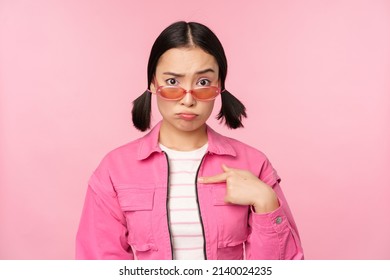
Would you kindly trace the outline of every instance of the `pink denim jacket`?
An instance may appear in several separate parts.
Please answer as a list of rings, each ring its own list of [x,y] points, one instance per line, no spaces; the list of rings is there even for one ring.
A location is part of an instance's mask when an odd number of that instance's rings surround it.
[[[159,149],[158,140],[160,124],[158,124],[145,136],[118,148],[109,153],[103,160],[90,178],[83,211],[76,239],[76,259],[172,259],[172,248],[167,207],[169,167],[166,154]],[[196,183],[201,222],[205,241],[204,254],[206,259],[303,259],[303,252],[295,223],[285,198],[279,185],[280,179],[264,154],[253,148],[236,140],[220,135],[207,126],[208,142],[208,150],[202,161],[198,171],[198,176],[212,176],[222,172],[221,165],[225,164],[230,167],[249,170],[261,180],[273,188],[278,196],[280,207],[271,213],[257,214],[251,207],[224,203],[226,189],[225,183],[207,184]]]

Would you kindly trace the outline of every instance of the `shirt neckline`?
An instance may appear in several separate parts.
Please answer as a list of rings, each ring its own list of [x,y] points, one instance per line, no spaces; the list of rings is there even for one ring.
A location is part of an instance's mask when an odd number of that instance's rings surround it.
[[[182,151],[169,148],[164,145],[160,143],[159,144],[160,148],[164,151],[171,152],[171,153],[188,154],[192,154],[205,153],[207,150],[208,146],[208,142],[206,142],[203,146],[194,150],[186,151]]]

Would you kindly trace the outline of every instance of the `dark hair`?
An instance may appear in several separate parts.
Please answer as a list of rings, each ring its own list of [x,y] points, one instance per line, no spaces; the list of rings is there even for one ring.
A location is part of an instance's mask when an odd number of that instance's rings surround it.
[[[217,119],[224,119],[226,124],[230,128],[235,129],[239,127],[243,127],[242,121],[242,117],[246,117],[246,108],[241,102],[225,89],[225,81],[227,73],[227,61],[223,47],[216,35],[207,27],[201,23],[180,21],[172,24],[162,31],[154,43],[151,50],[149,58],[147,71],[148,85],[148,89],[153,80],[158,62],[161,56],[169,49],[187,47],[197,46],[213,56],[216,60],[219,67],[219,78],[221,85],[221,89],[224,90],[221,94],[222,103]],[[147,89],[143,94],[133,101],[132,118],[134,126],[139,130],[144,131],[150,128],[151,110],[151,94]]]

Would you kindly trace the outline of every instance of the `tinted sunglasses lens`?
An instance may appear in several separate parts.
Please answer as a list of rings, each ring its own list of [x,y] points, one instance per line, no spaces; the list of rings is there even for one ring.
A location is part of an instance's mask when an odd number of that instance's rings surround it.
[[[174,87],[164,87],[159,89],[159,93],[163,98],[175,100],[180,99],[183,97],[185,92],[180,88]]]
[[[203,100],[211,100],[218,96],[219,93],[219,89],[215,87],[205,87],[203,88],[199,88],[193,89],[193,94],[196,99]]]

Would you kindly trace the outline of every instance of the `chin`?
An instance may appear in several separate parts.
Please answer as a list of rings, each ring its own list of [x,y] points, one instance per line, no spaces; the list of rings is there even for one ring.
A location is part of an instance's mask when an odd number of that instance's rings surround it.
[[[188,132],[196,131],[204,127],[205,123],[205,122],[196,121],[198,122],[190,121],[179,120],[174,126],[179,130],[181,131]]]

